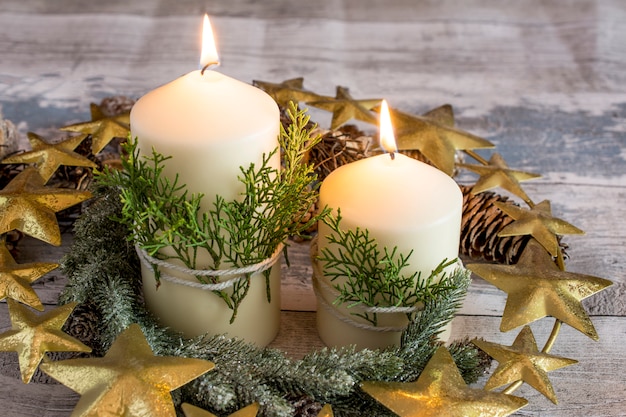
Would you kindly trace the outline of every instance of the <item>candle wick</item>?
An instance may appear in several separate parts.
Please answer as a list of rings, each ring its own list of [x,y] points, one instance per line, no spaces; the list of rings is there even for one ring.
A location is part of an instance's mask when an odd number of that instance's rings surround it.
[[[204,72],[208,69],[217,66],[219,66],[220,62],[218,61],[214,61],[206,64],[201,70],[201,75],[204,75]]]
[[[389,153],[391,160],[393,160],[395,159],[395,152],[391,152]]]

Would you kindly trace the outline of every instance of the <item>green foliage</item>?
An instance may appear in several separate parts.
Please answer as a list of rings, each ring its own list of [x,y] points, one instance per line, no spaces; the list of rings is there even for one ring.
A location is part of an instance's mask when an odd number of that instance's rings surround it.
[[[330,228],[332,233],[326,237],[330,245],[321,249],[321,253],[318,259],[323,265],[324,274],[333,282],[339,281],[332,286],[339,292],[334,304],[347,304],[348,308],[356,306],[377,307],[412,307],[431,300],[440,295],[455,289],[454,283],[443,271],[449,266],[455,263],[456,259],[449,261],[445,259],[432,271],[428,278],[423,279],[419,273],[404,275],[403,271],[409,264],[410,253],[406,255],[397,253],[397,246],[390,251],[386,247],[381,251],[375,240],[369,234],[368,229],[342,230],[340,226],[341,215],[339,211],[336,217],[330,215],[325,217],[324,221]],[[357,312],[353,315],[363,318],[376,326],[377,322],[377,313],[365,312]],[[414,313],[408,313],[410,320]]]
[[[311,164],[304,163],[305,154],[320,140],[319,136],[313,137],[306,127],[310,118],[293,104],[288,112],[291,122],[286,130],[282,126],[278,144],[282,150],[283,169],[278,170],[270,165],[279,149],[263,156],[261,166],[241,167],[240,181],[244,189],[239,199],[228,201],[218,195],[208,213],[200,211],[203,195],[189,193],[177,178],[169,179],[163,175],[164,166],[170,157],[161,155],[154,149],[151,157],[140,157],[136,141],[128,140],[125,149],[128,158],[122,160],[123,171],[106,171],[97,178],[100,183],[119,188],[123,204],[121,220],[127,225],[134,240],[152,256],[162,259],[178,258],[189,268],[198,270],[197,261],[199,252],[207,253],[211,260],[210,269],[237,268],[258,263],[270,257],[289,236],[298,236],[326,214],[326,209],[306,221],[302,220],[317,200],[317,177]],[[244,279],[239,280],[228,290],[214,291],[233,312],[231,322],[235,319],[240,304],[248,292],[251,274],[247,274]],[[219,277],[196,276],[201,283],[219,283]],[[265,270],[268,301],[270,300],[269,283],[270,270]],[[167,248],[173,250],[175,255],[168,258],[161,251]]]
[[[62,303],[73,301],[94,306],[101,318],[94,326],[99,333],[97,351],[105,351],[121,331],[131,323],[139,323],[155,354],[202,358],[216,363],[215,369],[175,392],[173,397],[177,403],[186,401],[220,414],[229,414],[254,401],[262,403],[262,415],[268,417],[287,417],[293,415],[293,406],[287,399],[305,397],[320,403],[332,403],[335,416],[393,415],[357,388],[363,380],[410,381],[416,378],[438,345],[435,337],[452,317],[464,295],[470,278],[466,271],[451,274],[455,290],[436,295],[410,323],[403,335],[401,346],[383,351],[356,351],[352,348],[324,349],[313,352],[300,360],[290,360],[281,352],[269,348],[261,349],[241,341],[220,336],[186,339],[159,326],[142,304],[139,262],[132,246],[128,241],[128,228],[113,219],[121,216],[122,206],[118,188],[106,187],[95,191],[96,198],[75,225],[75,238],[71,250],[62,261],[63,272],[68,278],[68,283],[60,299]],[[487,364],[478,360],[478,349],[466,341],[451,345],[450,350],[467,382],[473,382]]]

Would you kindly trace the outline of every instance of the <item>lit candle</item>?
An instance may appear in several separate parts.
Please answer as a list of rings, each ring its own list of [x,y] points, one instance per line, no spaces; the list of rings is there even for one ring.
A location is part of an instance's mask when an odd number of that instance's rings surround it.
[[[204,193],[201,211],[213,209],[213,203],[218,195],[228,201],[240,198],[244,188],[237,178],[241,175],[240,167],[246,168],[253,163],[259,167],[263,156],[277,149],[280,122],[278,106],[266,93],[252,86],[208,69],[219,62],[208,17],[205,16],[200,70],[193,71],[148,93],[139,99],[132,109],[130,119],[132,136],[137,138],[140,155],[152,156],[152,149],[163,155],[173,157],[164,163],[163,174],[172,180],[178,175],[179,184],[185,184],[189,193]],[[234,324],[229,323],[231,312],[220,298],[209,291],[199,290],[163,281],[157,291],[152,270],[141,266],[147,307],[160,319],[161,323],[190,337],[206,333],[225,334],[262,345],[269,343],[278,332],[280,311],[280,266],[273,267],[271,277],[271,303],[267,303],[265,279],[257,273],[252,277],[250,290],[240,307]],[[210,265],[208,254],[204,254],[196,268],[200,269]],[[167,270],[171,275],[197,282],[196,278]],[[272,168],[279,169],[280,159],[276,154],[271,163]]]
[[[403,272],[408,275],[418,271],[424,279],[445,259],[451,260],[458,257],[462,204],[462,194],[457,184],[447,175],[435,168],[396,152],[396,147],[386,102],[382,102],[380,131],[381,145],[388,153],[360,160],[340,167],[327,176],[320,189],[320,207],[330,206],[336,216],[340,209],[342,230],[367,229],[380,248],[397,249],[397,253],[407,255],[412,251],[408,266]],[[329,346],[355,345],[359,348],[381,348],[399,343],[401,332],[377,332],[360,328],[344,322],[325,308],[318,306],[317,323],[320,337]],[[379,314],[379,327],[404,327],[407,323],[406,315],[402,313]],[[327,236],[332,233],[327,224],[319,224],[319,254],[323,248],[333,251],[333,245],[328,242]],[[370,324],[351,314],[352,310],[341,306],[334,311],[358,323]],[[332,305],[335,297],[328,291],[320,291],[326,305]],[[337,280],[331,282],[327,277],[320,277],[328,286],[342,284]]]

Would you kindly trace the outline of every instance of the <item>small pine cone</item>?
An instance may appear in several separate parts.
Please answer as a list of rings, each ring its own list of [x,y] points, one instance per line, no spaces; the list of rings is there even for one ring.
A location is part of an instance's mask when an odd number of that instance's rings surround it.
[[[308,159],[314,166],[319,179],[321,181],[338,167],[370,156],[370,150],[372,138],[366,135],[353,125],[345,125],[335,130],[320,131],[321,137],[321,141],[310,150]]]
[[[501,202],[511,204],[515,204],[506,197],[490,192],[483,192],[475,195],[471,194],[472,187],[460,185],[463,195],[463,209],[461,231],[460,253],[475,259],[483,259],[487,261],[495,261],[502,264],[512,264],[516,263],[527,243],[531,237],[527,235],[521,236],[500,237],[496,236],[504,227],[512,222],[513,218],[507,215],[494,205],[494,202]]]
[[[292,236],[292,240],[296,242],[302,242],[309,239],[317,230],[317,221],[310,226],[310,227],[303,231],[300,236]],[[310,221],[311,218],[317,214],[318,208],[318,201],[316,201],[307,211],[304,216],[297,221],[303,225]]]
[[[305,396],[301,396],[290,400],[294,408],[294,417],[316,417],[322,409],[322,405],[309,397]]]
[[[104,352],[100,342],[98,325],[101,321],[101,317],[99,311],[90,302],[77,305],[63,327],[63,331],[85,344],[93,349],[91,355],[102,356]]]

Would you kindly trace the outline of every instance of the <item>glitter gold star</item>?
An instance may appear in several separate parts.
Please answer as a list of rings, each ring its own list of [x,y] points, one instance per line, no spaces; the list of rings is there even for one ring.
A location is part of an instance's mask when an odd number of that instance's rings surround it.
[[[322,99],[321,98],[327,99],[325,97],[303,89],[303,77],[296,78],[287,80],[280,83],[273,83],[262,81],[254,80],[253,85],[263,90],[275,100],[277,104],[283,107],[287,107],[290,101],[296,102],[296,103]]]
[[[498,202],[493,203],[501,210],[515,220],[503,228],[498,235],[499,237],[523,235],[531,235],[540,243],[545,247],[552,256],[557,256],[558,250],[558,241],[556,235],[575,234],[584,234],[584,232],[567,222],[558,218],[552,217],[550,202],[545,200],[530,209],[526,209],[510,204],[506,204]]]
[[[184,413],[185,417],[217,417],[216,415],[201,408],[192,405],[187,403],[184,403],[180,406]],[[229,417],[254,417],[257,415],[259,408],[259,403],[253,403],[229,415]]]
[[[445,104],[429,111],[423,114],[422,117],[433,121],[445,126],[454,127],[455,123],[453,109],[451,105]]]
[[[416,116],[401,112],[397,110],[391,110],[391,116],[396,132],[397,145],[399,150],[418,150],[425,156],[438,168],[447,174],[452,175],[455,164],[455,151],[482,148],[493,148],[494,146],[491,142],[479,137],[445,124],[441,123],[441,119],[432,116]]]
[[[561,368],[577,363],[578,361],[548,354],[538,350],[535,338],[529,325],[524,327],[510,347],[476,339],[471,342],[500,363],[485,385],[485,389],[490,390],[521,380],[527,383],[556,404],[557,398],[551,383],[546,373]]]
[[[10,299],[7,301],[13,329],[0,334],[0,351],[18,351],[20,369],[23,382],[28,384],[46,352],[90,352],[91,348],[61,331],[63,326],[76,305],[76,303],[67,304],[40,315],[37,315],[26,307]]]
[[[612,285],[611,281],[597,277],[564,271],[557,267],[550,254],[536,240],[530,240],[516,265],[471,264],[466,267],[479,276],[507,293],[508,295],[501,323],[500,330],[504,332],[548,316],[552,316],[573,327],[593,339],[599,340],[594,326],[580,301]]]
[[[429,361],[417,381],[408,383],[392,382],[376,382],[366,381],[361,384],[361,388],[368,394],[401,417],[493,417],[508,416],[526,405],[527,401],[523,398],[477,389],[469,388],[464,381],[450,354],[445,347],[440,347]]]
[[[86,200],[91,197],[91,193],[84,191],[44,187],[44,180],[34,168],[30,167],[19,174],[0,192],[0,234],[16,229],[26,234],[58,247],[61,243],[60,232],[55,213]]]
[[[130,117],[128,112],[122,114],[111,116],[106,115],[100,107],[96,103],[91,103],[90,107],[91,113],[91,121],[74,124],[61,128],[61,130],[73,132],[77,132],[91,135],[92,139],[92,154],[98,154],[114,137],[126,138],[129,132]]]
[[[33,263],[17,264],[4,243],[0,243],[0,300],[6,298],[14,300],[25,304],[40,311],[44,310],[42,303],[30,284],[49,272],[57,268],[60,265],[56,263]]]
[[[154,355],[138,324],[132,324],[117,337],[103,358],[72,359],[41,364],[42,370],[60,382],[82,395],[71,416],[78,417],[101,415],[168,417],[175,417],[176,413],[170,392],[212,369],[215,364],[201,359],[174,357],[160,357]]]
[[[2,163],[23,164],[35,164],[38,171],[46,183],[52,177],[55,172],[61,165],[72,166],[96,167],[96,164],[85,157],[72,151],[85,139],[86,135],[82,135],[71,137],[61,142],[55,144],[51,144],[44,141],[42,137],[32,132],[28,132],[28,136],[32,149],[31,151],[13,155],[3,160]]]
[[[491,157],[488,165],[457,164],[458,166],[466,168],[480,175],[480,177],[472,188],[472,194],[476,194],[498,187],[502,188],[523,199],[527,203],[531,200],[522,188],[519,183],[525,181],[535,179],[541,177],[541,175],[527,172],[509,169],[506,163],[500,154],[494,153]]]
[[[325,404],[317,415],[317,417],[334,417],[334,414],[332,410],[332,406],[330,404]]]
[[[341,86],[337,86],[336,91],[336,97],[322,100],[310,101],[305,102],[308,105],[328,111],[333,113],[331,124],[331,129],[335,129],[352,119],[356,119],[373,124],[378,124],[378,118],[369,110],[381,104],[382,99],[369,99],[355,100],[350,94],[348,89]]]

